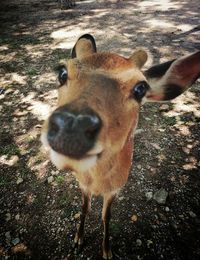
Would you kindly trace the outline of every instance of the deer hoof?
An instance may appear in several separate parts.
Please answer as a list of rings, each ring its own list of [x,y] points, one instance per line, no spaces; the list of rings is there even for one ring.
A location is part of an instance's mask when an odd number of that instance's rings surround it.
[[[103,251],[103,259],[107,260],[112,259],[113,255],[112,256],[112,251],[110,249],[107,251]]]
[[[75,253],[79,254],[82,250],[83,248],[83,237],[78,237],[77,233],[74,240],[74,242],[73,246]]]

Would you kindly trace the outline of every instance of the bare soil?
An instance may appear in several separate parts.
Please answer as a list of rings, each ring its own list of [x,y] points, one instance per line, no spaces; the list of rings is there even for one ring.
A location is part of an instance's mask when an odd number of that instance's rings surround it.
[[[76,7],[70,10],[60,10],[58,1],[42,0],[11,0],[0,3],[0,132],[0,259],[101,259],[101,242],[102,238],[101,213],[102,198],[94,198],[92,204],[93,208],[86,225],[85,245],[81,253],[75,256],[72,248],[74,233],[79,220],[80,204],[80,192],[77,184],[70,174],[56,170],[41,151],[40,134],[42,123],[56,102],[56,93],[57,77],[55,69],[61,59],[69,58],[70,50],[78,36],[88,32],[95,36],[99,50],[109,50],[127,56],[137,47],[143,47],[149,50],[149,61],[148,66],[200,50],[199,18],[200,6],[197,0],[183,1],[77,1]],[[136,137],[133,164],[128,183],[121,191],[113,206],[113,217],[111,223],[111,241],[115,259],[131,260],[136,259],[200,259],[200,127],[200,80],[192,88],[172,102],[165,104],[148,104],[141,107],[140,120]],[[151,197],[162,188],[166,191],[167,197],[162,205]]]

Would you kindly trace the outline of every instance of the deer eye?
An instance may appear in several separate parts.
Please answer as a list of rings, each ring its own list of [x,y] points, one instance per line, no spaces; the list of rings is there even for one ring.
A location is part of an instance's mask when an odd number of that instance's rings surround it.
[[[64,66],[60,68],[59,71],[58,79],[61,85],[61,86],[67,81],[68,75],[68,74],[67,70]]]
[[[148,89],[150,88],[147,82],[145,81],[140,81],[142,82],[138,82],[135,86],[132,91],[132,94],[135,99],[139,101],[141,101],[141,100],[145,95]]]

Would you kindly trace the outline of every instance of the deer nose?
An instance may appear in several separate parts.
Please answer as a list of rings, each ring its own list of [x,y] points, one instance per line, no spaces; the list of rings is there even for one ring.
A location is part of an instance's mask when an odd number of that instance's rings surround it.
[[[48,141],[51,147],[56,151],[60,153],[70,157],[79,158],[83,156],[93,147],[96,140],[97,135],[101,127],[101,121],[98,115],[91,111],[87,113],[79,113],[77,114],[62,110],[57,109],[51,116],[49,120]]]

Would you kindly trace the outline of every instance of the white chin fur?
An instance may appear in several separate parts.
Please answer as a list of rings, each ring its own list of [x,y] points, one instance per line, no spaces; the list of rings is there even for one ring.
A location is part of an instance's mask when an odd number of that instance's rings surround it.
[[[63,169],[68,168],[72,169],[75,171],[80,172],[84,172],[88,170],[96,164],[97,159],[97,155],[92,155],[87,157],[80,160],[75,160],[58,153],[51,149],[50,151],[50,155],[52,163],[59,169]]]
[[[48,143],[47,136],[46,132],[44,132],[42,133],[40,138],[44,148],[47,150],[49,150],[50,147]]]
[[[41,134],[41,141],[43,145],[46,150],[50,151],[50,158],[53,164],[59,169],[64,169],[68,168],[78,172],[84,172],[88,170],[92,167],[95,166],[97,159],[97,154],[101,153],[102,151],[103,150],[101,145],[100,144],[96,144],[93,149],[88,152],[86,157],[80,160],[72,159],[68,157],[56,152],[57,151],[52,150],[48,143],[46,131]]]
[[[87,151],[87,155],[95,155],[100,154],[103,150],[103,148],[101,144],[97,142],[93,148],[88,152]]]

